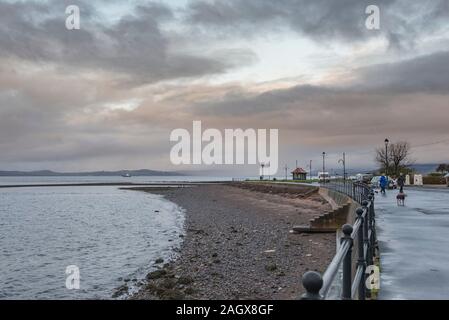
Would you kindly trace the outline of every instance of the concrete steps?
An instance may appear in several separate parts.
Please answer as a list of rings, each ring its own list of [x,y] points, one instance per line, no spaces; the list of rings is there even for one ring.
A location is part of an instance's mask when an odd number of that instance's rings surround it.
[[[342,226],[346,222],[347,216],[351,206],[351,202],[349,202],[341,206],[337,206],[334,210],[325,212],[321,215],[317,216],[310,220],[308,225],[304,225],[294,226],[292,230],[293,233],[330,233],[334,232]]]

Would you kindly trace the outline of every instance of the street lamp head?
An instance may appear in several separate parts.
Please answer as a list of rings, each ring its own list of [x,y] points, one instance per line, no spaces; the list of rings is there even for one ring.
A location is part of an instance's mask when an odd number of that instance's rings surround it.
[[[388,144],[390,142],[388,138],[386,139],[385,140],[385,144]]]

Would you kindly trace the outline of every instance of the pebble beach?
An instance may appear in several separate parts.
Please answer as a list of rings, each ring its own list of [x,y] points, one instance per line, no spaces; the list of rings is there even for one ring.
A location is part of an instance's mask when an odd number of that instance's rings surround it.
[[[132,188],[137,191],[155,193],[163,196],[186,210],[185,235],[181,235],[184,240],[177,259],[168,262],[162,260],[156,261],[155,270],[147,275],[147,281],[131,299],[218,299],[222,300],[235,299],[297,299],[304,292],[300,281],[303,273],[309,270],[323,271],[335,253],[335,234],[292,234],[290,231],[294,225],[307,223],[313,216],[330,209],[329,204],[312,188],[283,185],[276,187],[259,184],[236,183],[219,185],[202,185],[184,188]]]

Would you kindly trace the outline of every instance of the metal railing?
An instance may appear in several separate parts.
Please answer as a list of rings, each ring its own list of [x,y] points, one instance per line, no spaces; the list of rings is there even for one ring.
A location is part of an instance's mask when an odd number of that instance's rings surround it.
[[[331,180],[331,181],[320,185],[323,187],[342,193],[348,196],[361,205],[364,200],[368,200],[369,196],[372,192],[371,188],[366,184],[362,182],[356,182],[349,180]]]
[[[325,272],[322,276],[318,272],[310,271],[304,274],[302,278],[302,283],[307,292],[301,297],[308,300],[326,299],[330,289],[342,265],[342,286],[340,298],[346,300],[355,299],[364,300],[370,293],[365,284],[367,266],[373,265],[376,253],[375,211],[374,206],[374,194],[369,186],[362,183],[347,181],[333,181],[325,184],[325,187],[347,195],[362,205],[362,207],[356,209],[356,219],[354,225],[346,224],[342,227],[343,235],[340,240],[341,242],[336,254]],[[353,251],[354,247],[357,251],[357,256],[353,260]],[[353,265],[355,266],[353,273]]]

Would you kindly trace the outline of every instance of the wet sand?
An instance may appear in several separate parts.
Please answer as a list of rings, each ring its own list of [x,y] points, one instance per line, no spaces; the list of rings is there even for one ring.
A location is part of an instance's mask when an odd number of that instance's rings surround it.
[[[171,189],[138,187],[131,189],[159,194],[184,208],[186,212],[185,238],[178,259],[169,263],[157,262],[158,270],[149,274],[147,278],[148,282],[132,299],[296,299],[304,292],[300,282],[302,274],[308,270],[324,271],[335,252],[335,234],[323,234],[299,235],[289,233],[294,225],[307,223],[312,217],[330,209],[330,205],[311,188],[284,185],[275,187],[242,183],[228,185],[201,185],[192,187]]]

